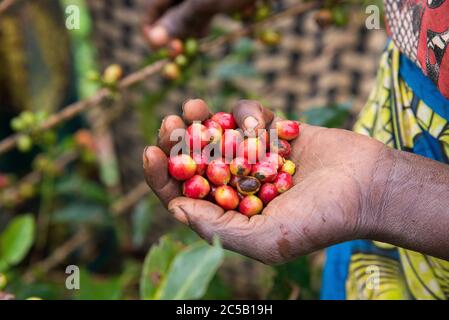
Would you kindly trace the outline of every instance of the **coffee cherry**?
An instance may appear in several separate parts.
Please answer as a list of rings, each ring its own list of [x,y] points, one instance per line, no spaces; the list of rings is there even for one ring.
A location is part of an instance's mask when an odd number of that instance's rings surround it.
[[[36,193],[36,189],[34,185],[30,183],[25,182],[21,184],[20,183],[18,192],[20,197],[24,200],[30,199],[30,198],[34,197]]]
[[[192,153],[192,157],[194,160],[196,164],[196,174],[199,175],[204,176],[206,172],[207,166],[207,158],[201,153]]]
[[[270,13],[271,13],[271,9],[268,5],[264,4],[257,6],[257,8],[255,13],[255,17],[256,21],[261,21],[269,17]]]
[[[257,178],[259,181],[264,182],[272,182],[275,178],[277,174],[277,168],[272,164],[266,161],[261,162],[257,163],[252,167],[251,175]]]
[[[214,144],[220,142],[221,138],[223,134],[223,130],[219,123],[211,119],[208,119],[203,122],[203,125],[208,129],[210,137],[210,141]]]
[[[266,148],[263,142],[260,138],[251,137],[251,138],[246,139],[242,142],[240,144],[237,151],[237,155],[240,157],[243,157],[248,160],[251,164],[255,163],[260,159],[262,159],[265,152]]]
[[[294,162],[290,160],[286,160],[281,169],[282,172],[285,172],[291,175],[292,176],[294,175],[296,170],[296,166]]]
[[[197,199],[201,199],[205,197],[209,194],[210,190],[210,186],[208,181],[203,177],[199,175],[196,175],[184,182],[182,188],[183,195],[190,198]]]
[[[276,123],[276,125],[277,133],[279,138],[282,139],[289,141],[294,139],[298,137],[300,132],[299,124],[295,121],[289,120],[284,120]]]
[[[106,68],[103,74],[103,82],[109,85],[115,84],[117,81],[121,79],[123,75],[123,71],[120,65],[116,64],[112,64]]]
[[[280,156],[284,158],[288,158],[290,156],[291,152],[291,147],[290,143],[284,140],[280,139],[278,139],[277,142],[277,144],[271,143],[270,146],[270,152],[279,154]]]
[[[185,53],[189,56],[194,56],[198,53],[199,49],[199,44],[197,40],[193,38],[187,38],[184,45],[185,49]]]
[[[33,142],[30,136],[25,134],[21,134],[18,138],[17,142],[17,146],[20,152],[26,152],[30,151],[33,146]]]
[[[270,152],[266,154],[264,161],[266,161],[270,163],[275,166],[278,170],[281,169],[285,161],[283,157],[276,153],[272,153]]]
[[[230,113],[222,112],[218,112],[211,117],[211,119],[219,123],[223,130],[234,129],[236,129],[236,123],[234,118],[232,114]]]
[[[243,214],[249,217],[258,214],[262,211],[263,207],[263,202],[257,196],[253,195],[249,195],[244,198],[241,201],[239,205],[239,211]]]
[[[332,12],[328,9],[322,9],[315,13],[314,18],[314,19],[318,26],[322,29],[324,29],[330,26],[333,22],[333,17]]]
[[[241,157],[237,157],[232,160],[230,164],[230,170],[233,175],[238,176],[245,176],[249,175],[251,171],[251,167],[252,167],[245,158]]]
[[[188,58],[185,55],[181,54],[174,59],[174,61],[179,67],[183,68],[187,66],[189,62]]]
[[[292,177],[291,175],[285,172],[280,172],[282,173],[279,173],[273,182],[278,192],[281,193],[285,192],[291,188],[293,184]]]
[[[195,153],[200,153],[203,148],[209,143],[211,138],[209,132],[209,131],[205,126],[200,123],[195,122],[187,128],[186,133],[186,140],[189,144],[190,150],[191,151]]]
[[[169,56],[172,58],[175,58],[180,55],[184,52],[184,46],[183,42],[179,39],[173,39],[171,40],[170,40],[167,46]]]
[[[272,183],[264,183],[261,187],[258,193],[259,198],[261,199],[264,204],[265,205],[266,205],[276,197],[279,195],[279,192],[277,191],[276,186]]]
[[[77,145],[83,149],[90,150],[88,151],[95,152],[97,150],[95,139],[91,131],[90,131],[86,129],[81,129],[76,132],[74,136],[74,140],[76,144]]]
[[[237,189],[241,194],[246,195],[251,195],[256,193],[259,191],[261,184],[259,180],[257,178],[249,176],[243,176],[242,178],[241,176],[237,183]]]
[[[182,154],[170,157],[168,166],[169,172],[173,178],[179,181],[183,181],[188,179],[195,175],[197,168],[195,161],[189,155]]]
[[[266,30],[262,32],[261,32],[258,37],[260,41],[264,44],[268,46],[275,46],[279,44],[281,42],[282,38],[281,34],[278,32],[271,30]]]
[[[162,71],[162,75],[165,79],[170,80],[175,80],[179,79],[181,75],[181,71],[179,67],[176,63],[172,62],[168,62],[164,67]]]
[[[208,178],[210,182],[217,186],[224,185],[225,185],[229,182],[231,178],[231,174],[229,168],[229,166],[223,161],[219,159],[218,159],[211,161],[207,167],[206,173]]]
[[[240,131],[235,130],[231,129],[227,129],[229,130],[225,130],[220,142],[220,149],[224,158],[229,160],[234,158],[236,156],[237,152],[237,148],[242,141],[243,141],[243,137]]]
[[[7,175],[3,174],[0,173],[0,190],[6,188],[11,185],[11,180]]]
[[[216,203],[226,210],[232,210],[236,208],[239,204],[240,199],[237,193],[233,188],[229,186],[224,185],[218,187],[215,192],[215,199]]]
[[[232,175],[230,181],[229,180],[229,185],[230,185],[235,188],[237,188],[237,184],[241,177],[234,175]]]

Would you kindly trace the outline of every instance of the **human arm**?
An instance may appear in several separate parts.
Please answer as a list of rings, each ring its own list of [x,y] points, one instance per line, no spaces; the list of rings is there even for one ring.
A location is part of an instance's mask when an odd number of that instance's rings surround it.
[[[215,234],[219,236],[225,248],[238,252],[266,263],[281,263],[340,242],[357,239],[371,239],[389,243],[449,260],[449,176],[449,167],[421,157],[391,149],[373,139],[344,130],[322,128],[303,124],[301,136],[292,143],[292,159],[297,165],[297,171],[294,177],[294,187],[271,202],[261,214],[250,218],[233,211],[226,212],[211,202],[181,197],[180,185],[167,174],[167,157],[171,144],[168,138],[172,130],[186,127],[182,118],[170,115],[163,123],[160,132],[160,145],[148,147],[143,154],[146,181],[178,221],[188,225],[209,242]],[[270,127],[279,119],[254,101],[241,101],[233,110],[238,125],[244,129],[249,115],[256,119],[259,127]],[[209,110],[188,110],[184,111],[184,119],[190,120],[207,118]]]

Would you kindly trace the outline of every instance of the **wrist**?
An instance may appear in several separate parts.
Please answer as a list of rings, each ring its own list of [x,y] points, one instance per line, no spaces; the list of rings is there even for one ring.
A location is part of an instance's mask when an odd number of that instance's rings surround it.
[[[361,205],[359,238],[382,241],[389,236],[389,226],[386,217],[390,211],[391,201],[398,188],[396,179],[393,178],[397,175],[398,156],[397,151],[386,146],[382,145],[371,169],[368,173],[367,182],[367,186],[364,190],[362,196]]]

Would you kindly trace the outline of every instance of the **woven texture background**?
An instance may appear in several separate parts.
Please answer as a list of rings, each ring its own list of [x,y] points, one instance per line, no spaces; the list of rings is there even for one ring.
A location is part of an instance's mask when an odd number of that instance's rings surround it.
[[[259,79],[251,81],[246,80],[241,82],[242,87],[257,93],[270,108],[299,113],[303,110],[335,103],[352,103],[353,111],[356,115],[365,102],[372,87],[378,63],[378,59],[385,45],[386,38],[383,30],[367,30],[364,24],[364,12],[355,12],[350,20],[350,24],[343,28],[330,28],[322,32],[313,19],[314,11],[274,23],[272,27],[282,32],[283,40],[280,46],[274,49],[260,45],[250,61],[263,76]],[[94,35],[102,68],[113,63],[119,63],[129,72],[138,68],[149,51],[146,43],[141,34],[141,23],[148,0],[97,0],[89,2],[94,23]],[[135,185],[141,178],[141,167],[134,159],[139,159],[144,143],[136,125],[137,117],[133,112],[126,112],[113,127],[115,134],[121,169],[126,176],[125,187]],[[179,112],[182,101],[187,97],[195,96],[195,90],[188,87],[171,92],[163,109],[160,110],[159,118],[171,112]],[[213,92],[221,83],[207,79],[207,92]],[[157,90],[161,83],[152,79],[146,85],[146,90]],[[279,1],[278,10],[296,1]],[[218,59],[226,52],[226,47],[222,50],[211,55]],[[124,100],[130,103],[140,95],[135,93]],[[223,19],[218,19],[220,23],[228,23]]]

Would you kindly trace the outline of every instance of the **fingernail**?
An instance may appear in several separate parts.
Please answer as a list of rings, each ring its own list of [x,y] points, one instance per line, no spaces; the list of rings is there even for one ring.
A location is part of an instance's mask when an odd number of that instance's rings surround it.
[[[257,127],[259,123],[257,119],[251,116],[247,116],[249,117],[245,118],[243,123],[244,127],[248,130],[253,130]]]
[[[178,221],[186,225],[190,225],[189,224],[186,212],[180,207],[178,206],[170,206],[169,204],[169,210]]]
[[[150,147],[148,146],[146,147],[145,148],[143,154],[143,164],[144,168],[147,167],[148,167],[147,149]]]

